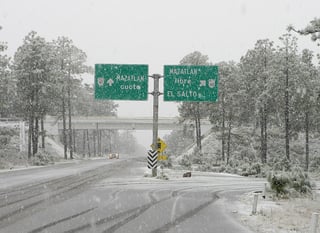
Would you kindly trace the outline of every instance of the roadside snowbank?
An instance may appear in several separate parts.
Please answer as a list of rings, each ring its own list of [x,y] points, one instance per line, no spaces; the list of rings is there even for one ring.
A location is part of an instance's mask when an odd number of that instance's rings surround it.
[[[260,193],[258,201],[257,213],[253,215],[252,212],[254,193],[250,192],[243,195],[231,205],[227,205],[226,208],[243,224],[247,226],[255,232],[260,233],[309,233],[311,224],[312,213],[316,212],[320,213],[320,193],[316,193],[313,198],[299,198],[273,201],[270,196],[263,199]]]

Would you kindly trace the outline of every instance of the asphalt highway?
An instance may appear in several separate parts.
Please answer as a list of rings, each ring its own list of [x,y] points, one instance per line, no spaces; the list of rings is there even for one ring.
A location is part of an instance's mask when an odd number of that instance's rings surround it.
[[[209,173],[193,173],[192,178],[182,178],[183,171],[168,171],[169,180],[162,180],[144,176],[146,164],[145,159],[127,156],[119,159],[101,159],[76,161],[45,167],[14,171],[0,172],[0,233],[13,233],[62,232],[66,233],[77,232],[158,233],[162,232],[205,233],[247,233],[252,232],[239,224],[226,209],[225,205],[232,204],[232,200],[242,193],[250,191],[258,191],[262,189],[264,181],[260,179]]]

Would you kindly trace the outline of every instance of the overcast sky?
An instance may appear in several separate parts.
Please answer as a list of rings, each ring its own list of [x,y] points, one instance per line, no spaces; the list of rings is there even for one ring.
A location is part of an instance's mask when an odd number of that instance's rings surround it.
[[[87,53],[89,66],[97,63],[136,64],[149,64],[149,74],[157,73],[163,75],[163,65],[177,64],[186,55],[194,51],[199,51],[203,54],[208,55],[211,62],[229,61],[233,60],[238,62],[241,56],[245,55],[246,51],[252,48],[257,40],[268,38],[278,43],[278,37],[285,33],[288,25],[292,24],[297,28],[304,28],[314,17],[320,17],[320,0],[168,0],[7,0],[0,0],[0,24],[3,28],[0,32],[0,41],[7,41],[9,47],[8,54],[12,56],[15,51],[23,43],[23,39],[32,29],[49,42],[59,36],[66,36],[73,40],[75,45]],[[149,96],[149,101],[145,102],[125,101],[119,101],[120,107],[118,112],[120,116],[152,116],[152,96]],[[160,117],[177,115],[176,104],[170,103],[164,103],[160,101]],[[318,52],[320,49],[307,37],[299,37],[300,50],[308,48]],[[85,80],[93,83],[93,76]],[[148,88],[151,92],[152,85]]]

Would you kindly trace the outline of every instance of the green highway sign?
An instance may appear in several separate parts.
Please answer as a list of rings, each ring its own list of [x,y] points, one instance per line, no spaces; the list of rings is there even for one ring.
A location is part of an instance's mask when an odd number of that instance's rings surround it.
[[[201,101],[209,101],[216,102],[218,98],[218,66],[200,66],[178,65],[165,65],[164,68],[164,101],[192,101],[196,102]]]
[[[95,99],[125,100],[148,100],[148,65],[107,64],[95,64]]]

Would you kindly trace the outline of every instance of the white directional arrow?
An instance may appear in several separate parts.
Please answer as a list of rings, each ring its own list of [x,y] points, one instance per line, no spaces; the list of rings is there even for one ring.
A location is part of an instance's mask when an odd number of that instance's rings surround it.
[[[110,80],[109,78],[107,82],[109,86],[112,86],[114,82],[113,79],[110,78]]]

